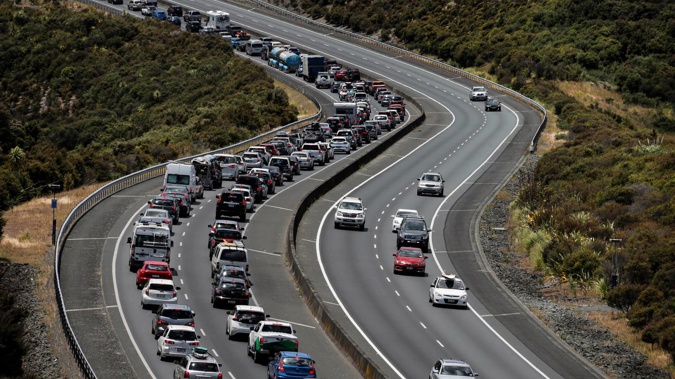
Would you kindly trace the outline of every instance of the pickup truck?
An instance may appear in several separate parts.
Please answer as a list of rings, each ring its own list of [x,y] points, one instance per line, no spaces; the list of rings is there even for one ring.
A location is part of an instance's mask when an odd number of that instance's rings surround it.
[[[197,21],[201,22],[201,13],[195,10],[191,10],[184,13],[183,18],[184,22],[188,23],[192,21]]]
[[[298,351],[298,340],[295,334],[295,331],[290,323],[274,321],[259,321],[257,325],[251,328],[247,350],[248,355],[253,357],[254,361],[257,363],[261,362],[263,357],[268,358],[281,351]]]
[[[487,90],[485,87],[481,86],[474,86],[472,89],[470,97],[471,102],[472,101],[486,101],[488,97]]]

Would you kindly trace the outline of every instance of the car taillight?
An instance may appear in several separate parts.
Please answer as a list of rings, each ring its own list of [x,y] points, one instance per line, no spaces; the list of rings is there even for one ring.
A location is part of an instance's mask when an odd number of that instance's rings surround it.
[[[146,272],[145,269],[141,269],[140,271],[139,269],[139,276],[143,276],[145,273]]]
[[[167,339],[165,339],[164,342],[165,345],[175,344],[175,341]]]
[[[176,210],[177,207],[175,205],[171,208],[174,210]]]
[[[176,297],[177,293],[174,289],[173,293],[173,297]]]
[[[168,325],[168,322],[160,319],[157,321],[158,326],[159,325]]]
[[[261,189],[262,188],[258,187],[257,186],[256,191],[260,191]]]
[[[150,208],[154,208],[154,204],[150,204]]]
[[[220,295],[221,293],[221,291],[220,290],[216,290],[215,293],[216,295]]]
[[[250,294],[247,290],[245,293],[245,297],[249,297],[250,295]]]
[[[264,337],[260,337],[259,341],[260,343],[261,346],[263,344],[265,340]]]
[[[221,202],[221,198],[218,198],[217,203],[218,204],[222,203]]]
[[[189,322],[184,325],[194,327],[195,323],[194,325],[194,322]]]
[[[149,289],[146,289],[145,291],[146,295],[149,295]]]
[[[233,319],[233,321],[238,321],[238,316],[234,316]]]
[[[233,165],[229,165],[229,168],[235,168],[236,166],[232,164]]]
[[[163,223],[168,224],[170,223],[169,220],[164,220]]]
[[[189,342],[188,344],[191,346],[199,346],[199,342],[197,341],[193,341],[195,342]]]
[[[278,371],[281,372],[285,372],[285,370],[283,360],[280,360],[279,366],[278,367]]]
[[[295,343],[295,350],[297,353],[299,346],[299,342],[296,338]]]
[[[315,373],[316,373],[314,364],[312,364],[309,372],[309,375],[315,375]]]
[[[274,182],[272,180],[268,180],[268,184],[270,185]]]
[[[190,374],[189,371],[185,371],[184,374],[185,375],[182,377],[187,378],[189,379],[190,378]],[[221,375],[220,373],[219,378],[222,378],[222,374]]]
[[[223,374],[222,373],[218,373],[218,374],[217,378],[220,379],[224,378],[223,377]]]
[[[241,205],[245,206],[246,204],[246,199],[243,199]]]

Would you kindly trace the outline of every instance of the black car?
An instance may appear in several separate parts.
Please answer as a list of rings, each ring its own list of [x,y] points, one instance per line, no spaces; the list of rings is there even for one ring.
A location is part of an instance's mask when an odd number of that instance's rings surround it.
[[[262,180],[258,177],[253,175],[239,175],[236,181],[237,184],[245,184],[250,186],[253,192],[254,200],[255,202],[262,203],[264,194],[262,188],[263,184]]]
[[[246,200],[242,192],[224,191],[219,195],[217,195],[216,213],[215,218],[218,219],[223,217],[221,216],[238,216],[242,222],[246,220]]]
[[[247,284],[245,280],[237,278],[226,277],[222,277],[220,281],[213,284],[211,302],[214,308],[218,307],[222,304],[226,304],[230,306],[241,305],[248,305],[251,296]]]
[[[194,33],[198,33],[201,29],[202,28],[201,23],[200,21],[187,21],[186,26],[185,26],[187,31]]]
[[[370,133],[366,127],[362,125],[358,125],[351,128],[357,133],[357,134],[361,136],[361,140],[365,143],[369,143],[371,142],[371,138]]]
[[[167,210],[169,214],[173,221],[173,224],[177,224],[179,220],[180,202],[177,198],[171,197],[159,196],[155,196],[152,200],[148,201],[148,203],[152,209],[162,209]]]
[[[331,92],[333,93],[337,93],[341,84],[340,82],[335,81],[331,86]]]
[[[263,166],[262,168],[268,170],[276,185],[280,186],[284,184],[284,177],[283,173],[280,168],[276,165],[269,165],[267,166]]]
[[[263,184],[267,186],[268,190],[268,194],[274,194],[276,191],[276,182],[274,178],[272,177],[271,173],[269,174],[262,172],[258,172],[254,174],[254,175],[260,178]]]
[[[347,80],[353,82],[358,81],[362,78],[361,77],[359,69],[355,68],[353,69],[348,69],[347,72]]]
[[[488,98],[488,99],[485,103],[485,110],[486,112],[491,111],[501,111],[501,101],[495,98]]]
[[[169,16],[173,16],[182,17],[183,15],[183,10],[181,6],[177,5],[169,5],[169,7],[167,9],[167,15]]]
[[[293,181],[294,169],[291,162],[289,157],[273,157],[270,162],[270,166],[273,166],[279,169],[283,176],[289,181]]]
[[[179,217],[189,217],[191,212],[191,205],[183,194],[175,192],[162,192],[161,196],[167,197],[174,198],[178,200],[179,212]]]
[[[287,158],[291,164],[292,172],[293,175],[300,175],[300,168],[299,161],[297,156],[288,156]],[[292,175],[289,181],[294,181]]]
[[[336,133],[338,130],[346,127],[346,125],[343,121],[343,120],[337,117],[328,117],[325,122],[328,123],[333,133]]]
[[[428,253],[429,245],[429,230],[424,219],[420,217],[407,217],[402,220],[397,236],[397,249],[399,249],[403,246],[417,247],[421,248],[423,252]]]

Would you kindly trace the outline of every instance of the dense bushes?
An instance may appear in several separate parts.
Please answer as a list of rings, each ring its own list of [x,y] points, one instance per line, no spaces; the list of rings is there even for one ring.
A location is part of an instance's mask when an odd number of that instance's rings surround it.
[[[94,181],[106,181],[162,161],[228,145],[296,119],[297,112],[283,91],[276,89],[264,70],[245,60],[235,58],[231,48],[223,40],[180,32],[169,23],[152,20],[141,22],[131,17],[110,17],[88,10],[72,11],[55,4],[49,10],[32,8],[13,8],[9,2],[0,2],[0,77],[0,211],[40,193],[45,184],[57,182],[67,189]]]
[[[425,1],[404,2],[392,0],[360,1],[330,0],[303,0],[299,6],[314,17],[325,17],[329,23],[349,27],[353,30],[370,34],[379,31],[388,38],[392,35],[409,48],[437,56],[463,67],[490,65],[492,73],[504,84],[509,84],[512,78],[525,78],[536,77],[546,79],[580,80],[588,77],[615,83],[631,101],[652,106],[655,99],[670,101],[675,100],[675,67],[672,58],[675,53],[675,2],[664,0],[641,1],[613,0],[574,0],[527,2],[512,0],[487,2],[478,0],[456,1]]]

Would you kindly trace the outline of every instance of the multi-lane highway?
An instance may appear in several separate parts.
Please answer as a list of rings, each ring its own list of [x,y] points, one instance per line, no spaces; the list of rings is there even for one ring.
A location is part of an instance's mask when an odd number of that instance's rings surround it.
[[[469,291],[471,310],[433,308],[426,302],[430,280],[442,271],[463,273],[468,269],[453,265],[455,255],[469,256],[474,249],[457,249],[454,242],[444,238],[445,219],[452,219],[453,204],[496,163],[514,167],[515,159],[499,163],[498,157],[511,148],[524,152],[539,121],[537,113],[519,103],[498,95],[504,103],[503,112],[483,113],[482,104],[468,101],[468,81],[431,68],[418,67],[414,62],[287,21],[217,1],[196,0],[189,3],[175,2],[189,9],[229,11],[234,22],[310,51],[330,57],[389,82],[423,105],[428,122],[325,197],[322,210],[309,213],[300,232],[298,250],[305,258],[311,278],[328,303],[335,304],[335,315],[384,371],[393,377],[424,377],[435,359],[443,357],[465,358],[482,377],[521,378],[594,377],[592,370],[579,369],[580,360],[558,357],[569,365],[552,365],[552,357],[521,341],[519,334],[538,332],[505,327],[500,315],[492,313],[487,296]],[[353,378],[359,375],[330,342],[298,296],[280,254],[285,245],[286,225],[301,198],[334,170],[350,161],[347,157],[313,173],[304,173],[296,183],[288,183],[249,219],[246,244],[251,255],[254,299],[274,317],[292,322],[298,331],[301,350],[314,354],[321,377]],[[128,194],[125,210],[116,220],[108,220],[110,227],[101,250],[106,251],[100,267],[105,288],[103,305],[120,311],[111,317],[119,343],[138,377],[169,377],[174,366],[155,357],[155,341],[150,334],[150,313],[140,309],[140,295],[126,266],[127,247],[124,241],[146,198],[159,190],[159,181],[152,181]],[[211,289],[206,246],[207,225],[213,220],[214,191],[196,205],[192,217],[174,228],[176,245],[173,262],[181,301],[196,310],[198,331],[202,336],[201,343],[219,357],[225,373],[234,378],[263,377],[266,368],[253,364],[244,352],[245,342],[227,341],[224,332],[225,310],[211,309],[209,299]],[[397,208],[417,208],[433,228],[433,253],[427,264],[428,277],[395,277],[391,271],[395,247],[390,216]],[[367,231],[333,230],[331,203],[350,192],[363,198],[368,208]],[[416,178],[426,170],[440,171],[446,178],[445,198],[416,197]],[[89,309],[72,300],[72,314]],[[495,185],[503,178],[496,176],[485,184]],[[82,234],[73,244],[88,240]],[[472,287],[468,272],[464,280]],[[569,352],[559,349],[561,356]]]

